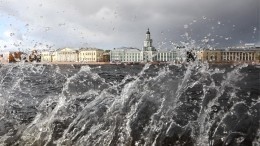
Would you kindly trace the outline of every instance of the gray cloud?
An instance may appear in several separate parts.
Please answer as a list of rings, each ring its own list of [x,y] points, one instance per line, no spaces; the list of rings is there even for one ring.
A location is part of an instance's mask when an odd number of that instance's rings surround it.
[[[236,45],[243,43],[255,43],[259,42],[260,30],[259,32],[260,18],[259,14],[260,4],[259,0],[199,0],[195,1],[191,0],[163,0],[165,1],[147,0],[140,1],[136,0],[126,1],[113,0],[109,1],[101,0],[90,1],[82,0],[73,1],[67,0],[62,0],[50,1],[52,0],[38,1],[24,0],[23,2],[16,0],[11,0],[0,3],[1,8],[1,12],[5,17],[9,16],[15,18],[18,24],[28,24],[28,26],[19,29],[27,29],[22,35],[30,39],[24,43],[27,47],[36,43],[31,40],[36,40],[44,44],[53,45],[56,47],[79,47],[94,46],[109,49],[122,46],[131,46],[141,48],[143,40],[145,36],[146,29],[150,27],[155,46],[158,48],[170,48],[172,43],[189,42],[191,39],[201,46],[205,45],[205,39],[210,40],[207,44],[218,47]],[[190,38],[188,41],[184,35],[186,32]]]

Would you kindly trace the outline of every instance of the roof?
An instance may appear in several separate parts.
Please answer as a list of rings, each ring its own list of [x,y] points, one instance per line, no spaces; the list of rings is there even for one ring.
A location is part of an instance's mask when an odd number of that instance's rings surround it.
[[[96,48],[83,48],[79,49],[79,51],[104,51],[104,50]]]
[[[176,50],[158,50],[157,53],[176,53]]]
[[[112,50],[110,51],[112,52],[117,51],[129,53],[127,52],[140,52],[141,50],[137,48],[129,47],[122,47],[120,48],[115,48]]]
[[[61,49],[57,49],[56,51],[69,52],[76,52],[77,50],[76,49],[68,48],[59,48]]]
[[[126,52],[140,52],[140,50],[136,48],[133,48],[129,49],[125,49]]]

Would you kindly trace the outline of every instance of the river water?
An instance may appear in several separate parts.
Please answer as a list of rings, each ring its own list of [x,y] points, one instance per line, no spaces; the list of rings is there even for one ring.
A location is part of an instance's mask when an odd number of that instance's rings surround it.
[[[176,145],[189,146],[195,145],[200,146],[227,145],[234,146],[238,145],[242,146],[259,145],[260,139],[260,130],[259,126],[260,116],[260,67],[245,64],[239,65],[214,65],[195,63],[180,65],[113,65],[66,65],[12,64],[0,65],[0,145],[15,146],[92,146],[96,145],[105,146],[114,146],[118,145],[127,146],[151,145],[158,146]]]

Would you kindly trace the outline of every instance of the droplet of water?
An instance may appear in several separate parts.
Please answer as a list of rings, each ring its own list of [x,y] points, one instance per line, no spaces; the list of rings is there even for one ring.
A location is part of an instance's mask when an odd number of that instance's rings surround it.
[[[46,27],[45,29],[45,33],[46,32],[50,30],[50,27]]]
[[[67,24],[65,23],[59,23],[58,26],[65,26]]]
[[[236,138],[236,142],[238,143],[242,143],[243,142],[245,138],[243,137],[238,137],[240,138]]]
[[[188,27],[187,23],[186,25],[185,23],[184,28],[187,29]]]
[[[218,22],[219,26],[221,23],[219,20]]]
[[[202,17],[204,20],[208,18],[205,16]]]
[[[187,37],[190,35],[186,32],[185,35]]]
[[[255,28],[254,26],[253,33],[255,34],[257,30],[256,26]]]

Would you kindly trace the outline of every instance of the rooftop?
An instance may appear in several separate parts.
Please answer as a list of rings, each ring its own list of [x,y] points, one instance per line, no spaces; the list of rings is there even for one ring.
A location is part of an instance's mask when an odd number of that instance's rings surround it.
[[[96,48],[83,48],[79,49],[79,51],[104,51],[104,50]]]

